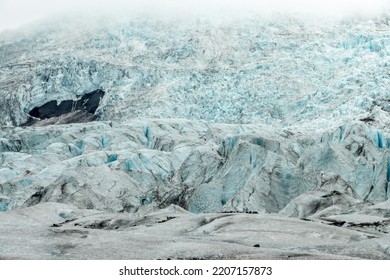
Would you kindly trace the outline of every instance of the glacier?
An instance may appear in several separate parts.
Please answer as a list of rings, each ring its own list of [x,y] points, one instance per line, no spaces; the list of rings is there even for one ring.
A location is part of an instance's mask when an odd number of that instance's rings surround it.
[[[99,89],[107,92],[98,113],[100,120],[120,120],[139,117],[158,118],[180,118],[227,123],[254,123],[259,122],[282,127],[306,127],[314,129],[330,123],[342,124],[352,118],[372,116],[379,122],[381,112],[388,110],[388,83],[389,45],[388,16],[383,16],[377,19],[362,21],[352,19],[330,24],[300,21],[293,18],[283,18],[271,20],[252,18],[247,20],[216,23],[205,20],[175,22],[140,18],[126,21],[102,19],[95,24],[72,23],[71,19],[63,19],[64,23],[49,22],[47,30],[40,25],[13,37],[5,33],[0,39],[2,104],[6,105],[1,113],[1,125],[20,125],[26,121],[30,110],[52,100],[63,101]],[[81,25],[75,33],[71,31]]]
[[[206,19],[162,19],[138,17],[130,19],[93,18],[75,20],[71,17],[36,23],[18,30],[0,33],[0,223],[0,244],[9,244],[0,250],[0,258],[29,258],[36,259],[141,258],[218,259],[224,258],[339,259],[389,259],[390,206],[389,201],[390,163],[390,83],[390,15],[384,14],[374,18],[347,18],[332,22],[309,21],[291,17],[254,17],[217,21]],[[38,236],[31,248],[17,249],[24,235]],[[133,250],[118,250],[118,237]],[[88,103],[93,93],[99,93],[92,103]],[[136,234],[134,241],[128,240],[127,234]],[[21,232],[12,234],[15,227]],[[260,251],[253,244],[261,244]],[[154,248],[157,237],[159,245]]]

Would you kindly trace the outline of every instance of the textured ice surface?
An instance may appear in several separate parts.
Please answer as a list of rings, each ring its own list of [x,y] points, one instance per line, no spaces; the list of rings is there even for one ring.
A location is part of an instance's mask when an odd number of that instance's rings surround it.
[[[29,128],[4,128],[0,134],[0,171],[2,175],[0,190],[3,196],[9,197],[1,208],[10,210],[15,208],[32,206],[41,202],[50,201],[73,204],[82,207],[102,210],[136,212],[143,207],[161,208],[171,204],[177,204],[193,212],[278,212],[291,202],[298,203],[298,214],[290,214],[303,218],[335,203],[334,194],[345,193],[352,198],[339,202],[350,206],[367,201],[384,202],[388,197],[388,173],[389,151],[385,139],[381,148],[369,127],[363,121],[320,135],[309,135],[295,134],[290,131],[280,131],[265,125],[248,124],[244,125],[213,124],[177,119],[145,120],[128,122],[97,122]],[[325,197],[316,205],[309,205],[297,196],[309,196],[314,191],[313,197]]]
[[[51,22],[35,26],[28,31],[13,36],[5,33],[0,36],[0,95],[2,107],[0,121],[2,125],[16,125],[26,122],[29,110],[52,100],[68,100],[100,88],[107,92],[98,111],[102,120],[124,120],[136,117],[171,118],[171,117],[229,123],[267,123],[276,126],[307,126],[313,130],[341,124],[345,121],[371,116],[376,122],[382,122],[382,113],[390,111],[388,91],[389,86],[389,61],[390,32],[388,26],[388,16],[372,19],[352,19],[327,24],[301,21],[293,18],[274,18],[270,20],[255,17],[246,19],[216,22],[205,20],[154,20],[143,18],[119,21],[105,18],[93,22],[64,18],[61,23]]]
[[[30,30],[0,34],[0,204],[1,238],[9,246],[0,249],[0,257],[57,258],[288,258],[389,258],[389,188],[390,176],[389,17],[382,16],[374,19],[351,19],[329,24],[304,22],[291,18],[268,20],[257,18],[233,21],[163,21],[139,18],[125,21],[107,19],[91,24],[66,18],[59,24],[36,25]],[[106,92],[93,117],[99,121],[66,125],[69,120],[83,117],[73,112],[38,122],[30,127],[20,126],[26,122],[32,109],[51,102],[72,102],[97,89]],[[22,236],[43,236],[29,252],[14,250]],[[117,253],[119,239],[135,250],[126,256]],[[253,251],[253,244],[268,244],[263,252]],[[134,233],[143,236],[130,242],[126,236]],[[9,235],[15,226],[21,229],[22,235]],[[93,237],[86,253],[83,239]],[[31,227],[31,221],[42,221],[41,227]],[[142,245],[161,244],[144,251]],[[166,245],[177,237],[177,245]],[[96,256],[94,249],[108,254]],[[108,245],[101,251],[100,241]],[[257,241],[260,232],[265,242]]]

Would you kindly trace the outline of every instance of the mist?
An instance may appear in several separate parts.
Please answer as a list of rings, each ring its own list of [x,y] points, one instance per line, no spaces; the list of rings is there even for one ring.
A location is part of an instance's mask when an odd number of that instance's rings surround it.
[[[109,14],[113,15],[118,14],[125,15],[136,13],[146,13],[152,15],[160,15],[171,17],[182,17],[201,16],[213,18],[217,16],[234,17],[246,16],[249,13],[253,14],[270,15],[274,13],[299,15],[326,18],[337,18],[354,15],[367,16],[374,16],[383,12],[389,8],[389,1],[383,0],[320,0],[316,1],[304,0],[204,0],[164,0],[134,0],[130,1],[122,0],[70,0],[66,1],[60,0],[37,0],[33,1],[25,0],[0,0],[0,31],[7,29],[12,29],[46,17],[61,14],[79,13],[84,14]]]

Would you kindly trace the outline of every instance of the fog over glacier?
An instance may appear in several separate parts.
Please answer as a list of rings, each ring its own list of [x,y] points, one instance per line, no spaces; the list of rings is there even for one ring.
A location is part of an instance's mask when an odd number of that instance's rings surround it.
[[[0,1],[0,151],[0,244],[0,258],[55,259],[320,259],[390,259],[390,208],[389,199],[390,167],[390,14],[387,1],[289,1],[159,1],[111,1],[110,9],[105,1],[61,1]],[[20,244],[27,236],[33,240],[28,247]]]
[[[141,13],[150,13],[154,15],[163,15],[171,17],[187,16],[207,16],[211,18],[220,17],[227,14],[231,17],[244,17],[248,15],[248,12],[265,15],[271,15],[275,13],[309,15],[317,17],[338,17],[354,15],[358,14],[371,16],[382,12],[390,7],[388,1],[384,0],[344,0],[340,1],[334,0],[321,0],[317,1],[303,0],[215,0],[208,1],[204,0],[189,0],[185,1],[177,0],[99,0],[71,0],[67,1],[59,0],[37,0],[33,1],[23,0],[0,0],[0,31],[10,28],[14,28],[32,21],[49,16],[57,16],[64,13],[101,14],[111,13],[117,15],[125,15]]]

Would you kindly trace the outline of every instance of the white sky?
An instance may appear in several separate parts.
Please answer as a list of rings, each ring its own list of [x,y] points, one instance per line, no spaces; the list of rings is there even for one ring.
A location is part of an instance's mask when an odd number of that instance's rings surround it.
[[[323,16],[327,17],[340,16],[347,14],[356,13],[372,15],[383,11],[385,7],[390,7],[390,0],[278,0],[0,0],[0,31],[13,28],[41,18],[59,13],[67,13],[71,11],[86,12],[98,12],[103,13],[116,10],[120,11],[147,10],[153,9],[157,11],[168,11],[171,15],[187,13],[189,12],[204,13],[208,15],[212,15],[218,12],[223,12],[242,13],[247,11],[263,13],[266,12],[287,12],[302,13],[317,16]]]

